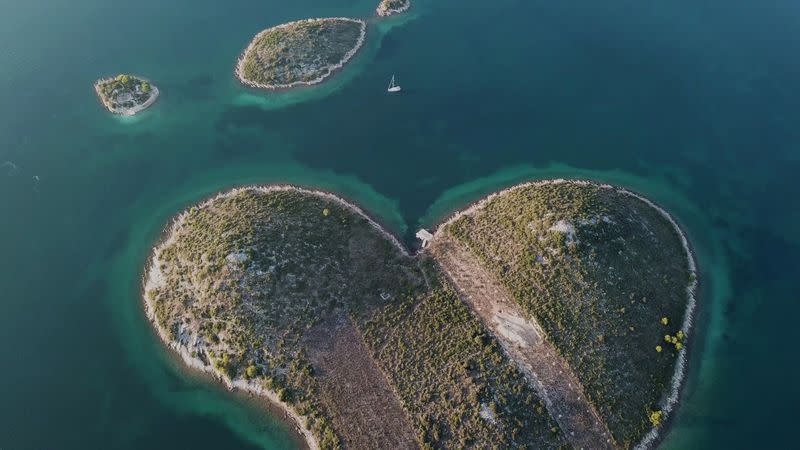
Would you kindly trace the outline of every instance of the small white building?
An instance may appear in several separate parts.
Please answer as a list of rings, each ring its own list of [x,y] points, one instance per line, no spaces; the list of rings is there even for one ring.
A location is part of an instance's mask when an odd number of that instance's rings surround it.
[[[431,233],[424,229],[420,229],[416,234],[416,237],[422,241],[422,248],[428,247],[427,246],[433,238],[434,237]]]

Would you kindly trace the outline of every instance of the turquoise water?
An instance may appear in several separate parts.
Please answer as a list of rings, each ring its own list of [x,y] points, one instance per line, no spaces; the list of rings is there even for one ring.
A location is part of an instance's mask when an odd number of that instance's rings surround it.
[[[493,190],[524,180],[546,177],[590,178],[626,186],[661,203],[679,219],[695,246],[702,275],[700,307],[685,396],[665,448],[790,448],[800,369],[792,331],[800,310],[797,292],[800,218],[795,177],[800,171],[800,30],[800,7],[788,0],[761,3],[736,0],[652,2],[417,0],[411,14],[373,26],[366,48],[347,69],[320,87],[278,95],[243,90],[231,77],[236,55],[259,29],[289,20],[325,16],[369,16],[375,5],[365,0],[232,1],[114,2],[94,0],[0,1],[0,336],[0,449],[294,448],[298,445],[285,425],[250,400],[234,397],[209,382],[185,373],[155,338],[141,312],[139,290],[142,267],[165,222],[182,208],[220,189],[247,183],[289,182],[326,188],[353,199],[408,241],[417,226],[430,226],[453,210]],[[97,103],[90,85],[95,78],[122,71],[148,76],[163,92],[156,106],[136,118],[111,117]],[[385,96],[385,86],[393,72],[405,91],[399,96]]]

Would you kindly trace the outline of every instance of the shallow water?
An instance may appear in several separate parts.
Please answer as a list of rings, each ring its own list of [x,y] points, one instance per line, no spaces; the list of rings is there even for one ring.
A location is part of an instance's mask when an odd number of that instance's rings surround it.
[[[263,411],[184,371],[160,345],[142,315],[139,291],[141,271],[150,248],[169,219],[183,208],[221,189],[248,183],[290,182],[329,189],[355,201],[408,241],[418,226],[431,226],[450,212],[489,192],[523,180],[548,177],[589,178],[626,186],[664,205],[682,223],[696,250],[701,272],[700,309],[685,396],[665,448],[789,448],[800,370],[791,329],[798,313],[800,190],[791,178],[800,172],[800,62],[800,7],[787,0],[763,4],[738,0],[656,2],[527,1],[417,0],[410,15],[373,26],[365,50],[328,84],[287,94],[264,94],[239,87],[231,75],[237,54],[258,30],[289,20],[325,16],[369,16],[375,5],[370,0],[230,1],[123,2],[36,0],[23,3],[0,0],[0,163],[13,162],[0,168],[0,343],[0,449],[91,448],[294,448],[297,444],[286,426]],[[92,80],[121,71],[142,74],[157,83],[163,94],[154,108],[134,118],[110,117],[93,98]],[[384,86],[395,73],[404,94],[387,97]]]

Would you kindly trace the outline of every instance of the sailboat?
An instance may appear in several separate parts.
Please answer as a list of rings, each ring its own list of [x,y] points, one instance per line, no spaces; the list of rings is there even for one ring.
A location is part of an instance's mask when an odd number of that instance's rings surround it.
[[[395,76],[393,75],[391,79],[391,81],[387,90],[390,93],[395,93],[401,91],[401,87],[395,83]]]

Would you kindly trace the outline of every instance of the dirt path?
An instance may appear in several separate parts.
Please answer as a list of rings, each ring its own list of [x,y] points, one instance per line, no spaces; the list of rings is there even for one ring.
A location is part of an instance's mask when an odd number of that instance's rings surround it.
[[[438,233],[429,248],[456,287],[461,297],[472,309],[489,330],[494,334],[508,354],[531,380],[534,387],[544,400],[550,413],[564,432],[569,443],[576,449],[614,449],[614,444],[610,434],[594,409],[585,397],[582,387],[569,367],[545,338],[542,329],[534,319],[528,320],[521,309],[494,277],[467,248],[442,233]]]
[[[415,434],[398,399],[383,374],[372,359],[360,335],[349,320],[343,318],[335,323],[324,323],[313,330],[309,344],[309,353],[320,381],[321,389],[320,397],[330,410],[337,412],[332,419],[335,428],[339,433],[344,449],[370,449],[415,450],[419,449]]]

